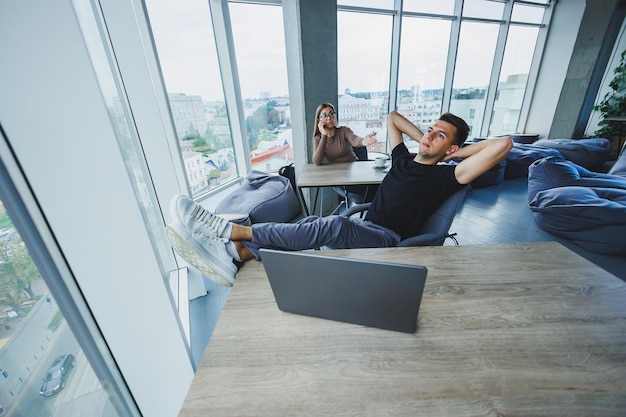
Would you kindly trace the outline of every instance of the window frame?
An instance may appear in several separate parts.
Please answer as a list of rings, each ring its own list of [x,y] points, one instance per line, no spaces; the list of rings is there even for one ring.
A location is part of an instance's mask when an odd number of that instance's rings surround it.
[[[477,134],[483,136],[489,132],[499,79],[499,75],[502,68],[507,37],[509,29],[512,25],[520,25],[540,28],[530,68],[527,83],[517,125],[517,131],[523,131],[527,121],[530,108],[530,99],[534,90],[538,75],[539,66],[547,38],[548,28],[552,15],[554,2],[550,0],[543,2],[536,2],[528,0],[490,0],[505,4],[502,19],[492,19],[462,16],[463,0],[455,0],[454,15],[448,15],[414,12],[406,12],[402,10],[402,0],[394,0],[394,9],[377,9],[354,6],[346,6],[338,5],[338,10],[362,13],[393,14],[393,19],[389,95],[389,110],[397,110],[398,77],[399,71],[399,46],[402,40],[400,35],[403,17],[415,17],[448,20],[452,21],[443,90],[442,112],[449,111],[451,105],[453,81],[461,26],[461,22],[475,22],[496,23],[500,25],[496,48],[496,52],[491,70],[481,128]],[[511,21],[514,4],[522,4],[546,9],[541,23],[534,23]]]

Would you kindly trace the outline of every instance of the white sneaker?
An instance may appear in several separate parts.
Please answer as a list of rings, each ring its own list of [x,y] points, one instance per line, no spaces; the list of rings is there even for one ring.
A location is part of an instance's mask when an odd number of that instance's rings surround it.
[[[229,240],[220,236],[228,224],[227,220],[216,215],[207,210],[190,198],[184,195],[177,195],[172,200],[170,204],[170,212],[173,219],[193,234],[193,236],[202,241],[202,236],[212,239],[218,239],[226,243]]]
[[[166,226],[166,234],[174,250],[187,262],[199,270],[208,278],[220,285],[229,287],[233,286],[238,268],[234,263],[232,258],[227,252],[225,244],[223,239],[213,238],[203,235],[194,234],[186,227],[177,223],[173,223]],[[201,237],[201,242],[196,238]]]

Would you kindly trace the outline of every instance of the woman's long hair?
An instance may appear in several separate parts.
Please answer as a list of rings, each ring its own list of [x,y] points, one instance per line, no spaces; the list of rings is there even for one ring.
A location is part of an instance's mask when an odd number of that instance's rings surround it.
[[[314,127],[313,138],[319,134],[320,134],[320,131],[318,125],[319,120],[321,112],[326,108],[330,107],[335,115],[334,118],[334,124],[335,128],[338,128],[337,121],[337,113],[334,106],[332,104],[328,103],[321,103],[317,108],[315,115],[315,122]]]

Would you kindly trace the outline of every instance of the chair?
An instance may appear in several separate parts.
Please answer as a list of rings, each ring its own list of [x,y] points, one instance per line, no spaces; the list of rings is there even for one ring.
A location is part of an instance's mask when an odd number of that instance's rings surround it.
[[[457,245],[456,233],[450,233],[449,230],[454,218],[470,187],[471,186],[467,185],[447,198],[435,212],[430,215],[423,225],[418,235],[405,239],[398,243],[397,247],[418,246],[442,246],[448,237]],[[364,203],[353,206],[341,214],[347,217],[358,213],[362,214],[370,207],[371,203]]]
[[[342,199],[339,204],[331,213],[331,215],[337,213],[343,205],[346,209],[355,204],[359,204],[364,202],[365,193],[367,193],[370,198],[374,196],[375,190],[368,190],[368,186],[336,186],[332,188]],[[367,147],[362,146],[360,147],[352,147],[353,151],[357,157],[358,161],[355,162],[368,161],[368,154]],[[369,188],[374,188],[370,186]]]

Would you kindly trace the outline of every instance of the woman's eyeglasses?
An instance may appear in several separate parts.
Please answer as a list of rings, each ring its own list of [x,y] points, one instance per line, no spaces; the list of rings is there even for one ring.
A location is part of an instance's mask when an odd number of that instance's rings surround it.
[[[335,115],[335,113],[331,112],[327,114],[321,114],[319,118],[321,119],[319,120],[326,120],[328,118],[333,118]]]

